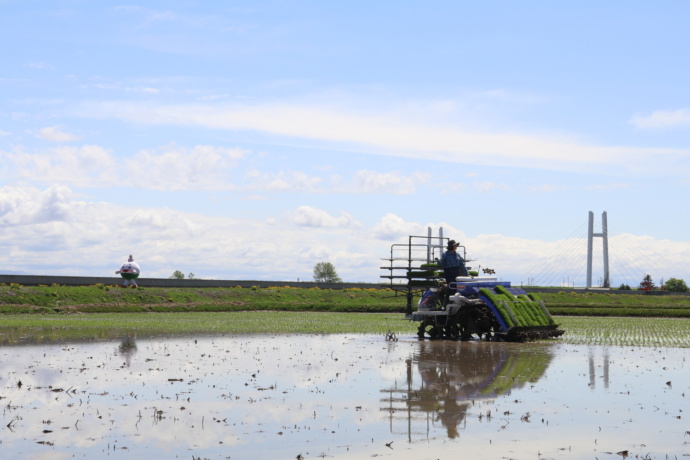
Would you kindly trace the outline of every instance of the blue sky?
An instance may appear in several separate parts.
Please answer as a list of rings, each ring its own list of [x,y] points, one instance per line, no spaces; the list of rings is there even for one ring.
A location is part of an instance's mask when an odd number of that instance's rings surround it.
[[[584,284],[584,245],[581,230],[589,212],[608,214],[613,284],[637,284],[647,272],[658,282],[671,277],[690,279],[690,220],[684,203],[690,188],[690,80],[688,59],[690,5],[685,2],[658,2],[632,6],[629,2],[445,2],[391,1],[363,2],[267,1],[190,2],[0,1],[0,34],[3,62],[0,72],[0,270],[36,274],[111,275],[131,252],[142,267],[142,276],[166,277],[178,269],[202,278],[233,279],[311,280],[314,263],[330,260],[345,281],[377,281],[391,244],[439,227],[466,246],[468,255],[514,283],[556,272],[557,283]],[[573,259],[550,264],[556,253],[568,253]]]

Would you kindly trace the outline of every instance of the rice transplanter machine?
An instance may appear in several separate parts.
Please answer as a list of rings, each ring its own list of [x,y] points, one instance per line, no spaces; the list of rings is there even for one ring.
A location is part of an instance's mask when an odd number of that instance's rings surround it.
[[[428,236],[410,236],[407,244],[392,244],[388,266],[380,267],[387,272],[381,277],[390,280],[385,285],[398,292],[405,294],[407,301],[406,318],[419,322],[417,334],[419,338],[468,340],[472,339],[501,340],[518,342],[559,337],[564,333],[554,321],[543,302],[535,294],[527,293],[524,289],[512,287],[510,281],[500,281],[494,276],[480,276],[468,266],[469,276],[461,276],[447,285],[438,262],[448,240],[442,236],[442,228],[438,237],[432,236],[430,228]],[[460,246],[458,250],[467,263],[465,246]],[[485,274],[494,275],[494,270],[484,269]]]

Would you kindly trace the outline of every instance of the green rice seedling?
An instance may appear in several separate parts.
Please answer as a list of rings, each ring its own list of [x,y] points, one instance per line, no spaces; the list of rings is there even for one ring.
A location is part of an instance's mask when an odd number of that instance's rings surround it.
[[[690,337],[687,332],[690,328],[690,319],[684,318],[633,318],[611,317],[583,317],[563,316],[557,318],[565,333],[562,338],[565,343],[589,345],[674,347],[690,348]]]
[[[520,325],[520,319],[512,312],[502,296],[500,296],[487,288],[481,288],[479,293],[490,301],[496,308],[508,328],[515,326]]]

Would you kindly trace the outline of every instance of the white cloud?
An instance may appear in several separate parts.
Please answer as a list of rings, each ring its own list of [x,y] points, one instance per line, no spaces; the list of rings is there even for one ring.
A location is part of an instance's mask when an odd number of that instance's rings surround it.
[[[629,188],[633,186],[629,183],[619,182],[614,183],[602,184],[590,186],[591,187],[586,187],[586,190],[603,190],[622,189]]]
[[[447,182],[439,184],[438,189],[439,187],[439,193],[443,195],[451,195],[460,193],[466,191],[468,187],[467,184],[460,182]]]
[[[281,171],[274,173],[261,172],[257,170],[251,170],[246,173],[246,177],[250,180],[249,188],[253,190],[271,191],[278,192],[304,192],[311,193],[323,191],[319,187],[322,181],[321,177],[311,176],[301,171]]]
[[[356,173],[354,180],[355,186],[354,191],[358,193],[385,193],[406,195],[415,193],[418,186],[425,184],[430,180],[432,174],[426,173],[417,173],[407,176],[398,171],[383,173],[367,170],[361,170]]]
[[[426,236],[428,226],[436,231],[443,226],[445,237],[457,240],[466,247],[473,267],[495,268],[498,278],[518,284],[540,274],[560,283],[562,276],[584,280],[585,243],[581,240],[544,241],[493,234],[469,236],[445,222],[428,223],[410,222],[389,212],[372,226],[364,226],[346,212],[336,216],[317,208],[303,206],[285,217],[268,220],[209,216],[181,211],[118,206],[105,203],[91,203],[75,200],[70,189],[63,186],[54,186],[43,189],[6,186],[0,189],[0,256],[0,266],[7,270],[19,270],[34,274],[62,274],[80,276],[114,276],[114,272],[130,253],[142,267],[142,277],[166,278],[174,271],[193,272],[202,278],[286,280],[311,279],[314,263],[325,260],[332,261],[341,277],[347,281],[380,282],[382,259],[389,256],[392,244],[407,244],[409,235]],[[690,272],[686,262],[690,256],[690,243],[630,235],[610,235],[609,240],[613,283],[637,284],[646,272],[652,274],[658,285],[661,277],[690,279]],[[276,253],[280,255],[280,264],[275,264]]]
[[[268,200],[268,197],[263,195],[259,195],[253,194],[255,195],[247,195],[243,197],[244,200],[249,201],[255,201],[257,202],[264,201]]]
[[[506,184],[504,184],[487,181],[482,181],[484,182],[479,182],[474,185],[480,193],[490,193],[497,190],[507,191],[511,188]]]
[[[321,182],[321,178],[307,175],[307,174],[299,171],[285,172],[282,171],[277,173],[259,175],[259,181],[254,184],[262,189],[270,191],[288,191],[311,192],[317,191],[318,187]]]
[[[58,183],[78,187],[89,187],[100,188],[114,186],[121,186],[170,191],[187,190],[232,190],[238,187],[231,174],[238,161],[246,157],[249,152],[244,150],[202,145],[190,147],[168,146],[156,151],[142,151],[129,158],[118,159],[102,147],[90,145],[79,147],[59,147],[32,153],[19,149],[10,152],[0,151],[0,175],[6,179],[19,180],[26,182]]]
[[[335,217],[325,211],[308,206],[301,206],[294,212],[294,221],[296,225],[305,227],[334,228],[360,227],[362,225],[354,219],[351,215],[345,212],[341,212],[339,217]]]
[[[532,185],[527,187],[527,191],[533,193],[552,193],[558,191],[563,191],[567,189],[563,185],[547,184],[542,184],[540,185]]]
[[[161,92],[161,90],[157,88],[149,87],[127,87],[124,91],[131,92],[140,92],[153,94],[157,94]]]
[[[467,239],[468,254],[478,259],[477,263],[484,267],[494,268],[499,279],[511,281],[516,284],[523,282],[527,283],[530,278],[539,285],[557,285],[566,279],[578,286],[584,286],[586,275],[586,237],[572,238],[553,241],[544,241],[499,235],[479,235]],[[615,288],[623,282],[635,287],[646,273],[652,274],[656,283],[661,284],[661,278],[675,277],[682,279],[688,279],[690,272],[685,261],[690,257],[690,242],[662,240],[651,237],[628,234],[609,235],[609,258],[611,282]],[[593,266],[593,281],[596,285],[603,276],[603,257],[599,248],[595,247]]]
[[[5,186],[0,189],[0,227],[21,226],[63,220],[70,214],[72,193],[66,186],[53,186],[43,191],[33,188],[24,188],[9,186]]]
[[[58,183],[70,186],[102,188],[114,186],[166,191],[200,190],[209,191],[280,192],[318,193],[326,192],[367,194],[376,193],[399,194],[412,194],[421,186],[429,185],[431,173],[414,173],[407,175],[397,172],[380,172],[369,170],[358,170],[353,177],[345,179],[341,176],[332,175],[329,190],[324,185],[324,178],[299,171],[266,172],[255,170],[239,173],[238,164],[250,156],[250,151],[209,145],[186,147],[173,144],[153,150],[143,150],[130,157],[121,158],[99,146],[89,145],[78,147],[65,146],[31,152],[18,148],[10,152],[0,150],[0,177],[27,182]]]
[[[249,152],[245,150],[201,145],[188,148],[173,145],[162,148],[160,152],[142,151],[126,161],[127,167],[121,174],[129,177],[130,184],[137,187],[171,191],[178,190],[230,190],[236,188],[236,184],[231,182],[230,173],[239,160],[247,156]]]
[[[177,212],[167,209],[147,210],[137,209],[134,213],[127,217],[123,222],[124,227],[135,231],[141,228],[163,232],[172,232],[184,236],[191,236],[193,232],[200,230],[201,226],[192,221],[189,217],[186,217]]]
[[[117,179],[115,172],[115,159],[104,149],[98,146],[87,145],[80,147],[59,147],[45,150],[38,153],[29,153],[19,149],[12,152],[6,152],[0,151],[0,160],[2,160],[2,166],[0,170],[6,178],[20,179],[31,181],[67,184],[81,186],[103,187],[116,183]]]
[[[686,126],[690,125],[690,109],[678,109],[673,111],[667,110],[657,110],[648,115],[638,114],[632,117],[629,122],[639,128],[664,128],[680,126]]]
[[[47,140],[53,142],[67,142],[77,140],[81,138],[76,135],[65,132],[61,128],[56,126],[51,127],[45,127],[39,130],[39,132],[35,135],[43,140]]]
[[[375,238],[386,241],[393,241],[406,239],[410,235],[422,235],[426,229],[422,226],[416,223],[408,222],[396,215],[388,212],[374,227],[372,233]]]
[[[206,95],[198,97],[197,99],[201,101],[211,101],[230,98],[230,94],[213,94],[209,95]]]
[[[327,261],[331,258],[331,252],[327,245],[319,243],[314,243],[300,249],[298,252],[299,257],[304,260]]]
[[[587,170],[594,166],[614,165],[635,168],[640,164],[650,165],[645,159],[656,159],[653,163],[660,167],[663,159],[673,159],[690,154],[688,149],[649,148],[591,145],[570,138],[524,133],[479,131],[451,121],[431,123],[413,121],[411,117],[374,113],[361,113],[330,107],[295,105],[239,105],[219,107],[199,104],[159,106],[120,102],[105,102],[99,104],[83,105],[75,109],[75,114],[97,118],[112,117],[139,123],[183,125],[229,130],[252,130],[277,135],[338,143],[343,148],[366,148],[369,153],[459,163],[540,168],[572,171],[579,167]]]
[[[128,254],[133,254],[142,267],[145,276],[166,278],[175,270],[190,271],[203,278],[289,280],[310,279],[314,263],[343,250],[342,245],[351,238],[355,246],[360,246],[371,261],[368,265],[376,277],[378,250],[366,251],[372,243],[358,236],[361,232],[359,223],[345,213],[335,217],[317,210],[300,210],[301,226],[290,219],[259,220],[209,216],[164,209],[152,209],[118,206],[105,203],[89,203],[73,200],[70,190],[60,185],[42,191],[34,188],[6,187],[0,190],[0,247],[6,248],[0,255],[0,266],[8,270],[22,270],[26,273],[110,276]],[[364,280],[373,276],[360,269],[353,274],[356,280]],[[281,264],[273,264],[276,252],[280,252]],[[343,267],[343,272],[348,273],[348,267]]]
[[[82,88],[94,88],[104,90],[113,90],[126,92],[133,93],[140,93],[157,94],[161,93],[161,89],[153,87],[147,86],[126,86],[119,83],[97,83],[89,85],[82,85]]]
[[[26,64],[28,67],[38,69],[52,69],[53,67],[52,65],[45,62],[33,62]]]

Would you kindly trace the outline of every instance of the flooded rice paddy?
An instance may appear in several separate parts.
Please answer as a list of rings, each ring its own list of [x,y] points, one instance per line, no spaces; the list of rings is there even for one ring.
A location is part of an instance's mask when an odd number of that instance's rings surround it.
[[[410,336],[392,342],[381,336],[351,334],[347,335],[266,335],[159,337],[123,337],[118,341],[7,345],[0,348],[1,457],[9,459],[61,460],[69,458],[154,459],[370,459],[614,459],[627,458],[672,459],[690,457],[690,366],[687,349],[589,346],[582,345],[420,341]]]

